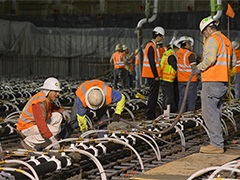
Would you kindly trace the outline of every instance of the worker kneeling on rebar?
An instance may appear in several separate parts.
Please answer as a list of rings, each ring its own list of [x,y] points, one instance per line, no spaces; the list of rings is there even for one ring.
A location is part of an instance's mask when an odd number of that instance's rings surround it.
[[[59,107],[53,103],[58,97],[61,90],[59,81],[55,78],[51,77],[46,79],[43,86],[40,88],[43,90],[36,94],[28,101],[23,110],[19,118],[19,122],[17,124],[17,130],[21,132],[25,137],[21,142],[22,146],[26,149],[42,149],[53,142],[53,149],[60,149],[60,145],[57,142],[55,137],[58,133],[62,119],[69,120],[70,116],[67,111]]]
[[[125,105],[125,96],[122,94],[118,92],[113,90],[111,87],[107,86],[104,82],[100,80],[95,79],[93,80],[86,81],[80,85],[76,92],[76,96],[75,102],[72,109],[71,116],[71,122],[68,122],[72,125],[72,130],[70,132],[70,130],[61,137],[65,138],[69,137],[77,125],[74,121],[76,122],[76,118],[79,126],[82,133],[88,131],[88,127],[86,119],[86,115],[87,109],[91,110],[96,111],[96,115],[98,119],[98,123],[106,119],[106,113],[108,105],[112,103],[117,103],[116,107],[115,112],[113,115],[113,121],[118,121],[120,120],[120,116],[122,112]],[[107,129],[107,123],[103,123],[97,128],[100,129]],[[99,132],[97,137],[101,138],[104,136],[104,132]]]

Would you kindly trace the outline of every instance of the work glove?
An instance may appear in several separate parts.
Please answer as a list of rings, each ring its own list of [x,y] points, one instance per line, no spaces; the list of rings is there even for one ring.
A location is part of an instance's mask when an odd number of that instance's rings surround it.
[[[83,127],[80,127],[82,133],[86,132],[87,130],[88,132],[88,126],[87,125]]]
[[[193,75],[194,75],[198,74],[202,71],[198,69],[196,65],[192,70]]]
[[[67,121],[68,124],[70,121],[70,115],[66,110],[62,112],[62,114],[63,118]]]
[[[58,142],[54,136],[50,137],[49,139],[52,143],[53,144],[55,143]],[[54,145],[53,146],[53,149],[57,149],[55,150],[60,149],[60,144],[58,143]]]
[[[118,122],[120,121],[120,115],[115,113],[113,115],[113,121]]]

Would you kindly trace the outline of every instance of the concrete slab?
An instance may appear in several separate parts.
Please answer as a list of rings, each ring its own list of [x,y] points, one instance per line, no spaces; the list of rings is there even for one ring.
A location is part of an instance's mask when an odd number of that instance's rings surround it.
[[[164,180],[172,180],[176,179],[181,180],[185,180],[193,174],[198,171],[205,168],[215,166],[220,166],[224,164],[240,157],[240,150],[236,150],[228,149],[225,153],[221,154],[207,154],[199,153],[193,154],[188,156],[169,163],[163,165],[136,176],[137,177],[133,177],[130,179],[139,180],[143,180],[141,179],[150,180],[152,179],[155,180],[159,179]]]

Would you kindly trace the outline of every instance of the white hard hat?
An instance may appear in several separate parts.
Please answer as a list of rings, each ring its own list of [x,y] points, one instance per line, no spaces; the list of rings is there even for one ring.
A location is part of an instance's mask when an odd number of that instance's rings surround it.
[[[182,42],[189,42],[192,47],[194,45],[194,41],[193,38],[185,36],[183,36],[179,38],[179,43]]]
[[[58,80],[55,78],[51,77],[47,79],[46,79],[42,87],[39,88],[46,90],[61,91],[60,84]]]
[[[122,47],[124,51],[125,50],[128,49],[127,45],[124,44]]]
[[[156,27],[152,30],[155,32],[157,33],[155,34],[161,34],[163,37],[165,35],[165,31],[162,27],[158,26],[159,27]]]
[[[181,47],[180,46],[179,39],[176,39],[173,43],[173,45],[180,49]]]
[[[239,43],[236,41],[232,41],[232,45],[233,49],[238,49],[239,47]]]
[[[115,48],[116,51],[122,50],[123,48],[121,44],[117,44]]]
[[[199,25],[199,28],[201,32],[200,34],[203,35],[202,33],[205,28],[210,24],[214,22],[215,22],[215,25],[218,26],[219,24],[219,20],[218,19],[214,19],[210,17],[207,17],[203,19],[202,20]]]
[[[103,91],[100,87],[95,86],[88,89],[88,90],[85,95],[85,100],[88,107],[93,110],[96,110],[102,107],[105,101],[105,95]]]

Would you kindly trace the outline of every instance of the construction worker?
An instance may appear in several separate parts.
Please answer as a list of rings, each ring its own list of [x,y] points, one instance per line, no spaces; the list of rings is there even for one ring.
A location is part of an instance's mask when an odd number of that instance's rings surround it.
[[[171,112],[172,113],[176,113],[177,111],[178,96],[177,79],[177,60],[176,55],[180,47],[178,40],[175,40],[175,41],[171,47],[164,53],[160,63],[161,67],[161,86],[163,95],[163,99],[162,108],[164,114],[167,113]]]
[[[127,70],[125,68],[126,65],[128,65],[127,59],[123,52],[123,48],[121,44],[117,44],[115,48],[115,51],[117,51],[112,54],[110,61],[111,64],[114,64],[114,88],[117,89],[118,89],[118,84],[119,78],[121,81],[121,89],[125,89],[126,88],[127,74]]]
[[[233,67],[236,65],[236,57],[233,51],[232,45],[229,39],[223,34],[219,31],[217,31],[217,27],[219,24],[219,20],[208,17],[201,20],[199,26],[200,34],[206,38],[204,45],[202,62],[200,63],[192,69],[192,73],[195,75],[201,72],[202,86],[202,92],[201,96],[202,104],[201,103],[202,111],[202,115],[209,132],[210,143],[208,146],[204,146],[200,148],[200,152],[205,153],[224,153],[224,144],[223,133],[221,125],[222,107],[222,99],[226,92],[228,88],[229,74],[230,66]]]
[[[133,78],[134,72],[133,57],[132,59],[133,54],[131,55],[129,54],[129,50],[127,46],[128,45],[123,45],[123,51],[126,57],[128,62],[125,66],[125,67],[127,71],[127,76],[128,86],[129,88],[133,88]]]
[[[175,30],[174,30],[172,39],[171,40],[168,45],[169,46],[163,46],[164,42],[163,44],[163,41],[157,43],[157,47],[159,51],[160,57],[160,59],[162,59],[163,53],[167,51],[170,46],[173,45],[174,41],[175,43],[176,37],[178,32]]]
[[[41,89],[43,90],[36,94],[28,101],[23,110],[19,118],[19,122],[17,124],[17,130],[21,132],[25,137],[21,142],[23,147],[27,149],[39,149],[40,147],[44,148],[44,143],[46,147],[50,143],[56,143],[57,141],[55,137],[58,134],[62,120],[62,115],[65,120],[70,121],[70,116],[67,111],[63,109],[58,107],[53,103],[58,97],[61,90],[59,81],[55,78],[51,77],[46,79]],[[59,149],[61,145],[56,144],[52,146],[55,149]]]
[[[106,119],[106,111],[108,107],[107,105],[111,104],[112,103],[117,103],[117,104],[114,115],[113,116],[113,121],[118,121],[120,120],[120,116],[122,112],[125,105],[125,96],[122,94],[118,92],[113,90],[111,87],[107,86],[104,82],[100,80],[94,79],[95,80],[91,80],[83,82],[79,87],[76,92],[77,97],[73,106],[72,112],[71,115],[71,121],[73,121],[77,119],[79,127],[82,132],[83,133],[87,131],[88,127],[86,119],[86,115],[87,109],[91,110],[96,111],[96,115],[98,119],[98,122],[102,121]],[[108,128],[106,123],[99,125],[98,129],[104,129]],[[98,133],[98,137],[100,138],[104,136],[104,133],[100,132],[102,133]],[[75,128],[74,126],[73,129]]]
[[[194,43],[193,39],[191,37],[183,36],[179,38],[180,48],[177,54],[177,68],[178,80],[179,98],[178,111],[180,111],[184,97],[185,92],[188,80],[192,72],[192,68],[196,66],[197,65],[196,61],[197,57],[191,50],[192,46],[193,48]],[[187,102],[188,106],[187,107],[187,111],[194,111],[195,109],[195,104],[197,96],[197,75],[195,75],[194,77],[193,75],[188,91]],[[186,110],[186,104],[183,110],[184,113]]]
[[[236,71],[235,84],[234,90],[235,92],[235,98],[240,98],[240,54],[239,43],[237,41],[233,41],[232,44],[234,51],[235,54],[237,59]]]
[[[135,74],[135,88],[139,88],[140,87],[139,78],[139,51],[137,48],[135,51],[135,68],[134,66]]]
[[[168,47],[167,46],[163,46],[163,42],[162,41],[160,42],[157,43],[158,52],[159,50],[160,60],[162,58],[164,51],[165,53],[168,49]]]
[[[159,91],[160,82],[160,78],[161,74],[160,73],[160,58],[159,53],[157,49],[157,43],[161,41],[165,33],[164,29],[162,27],[158,26],[153,29],[152,36],[152,40],[145,46],[143,59],[142,76],[143,78],[147,78],[147,81],[150,87],[148,98],[148,100],[146,110],[146,119],[148,120],[152,120],[156,118],[155,109],[156,109]]]

